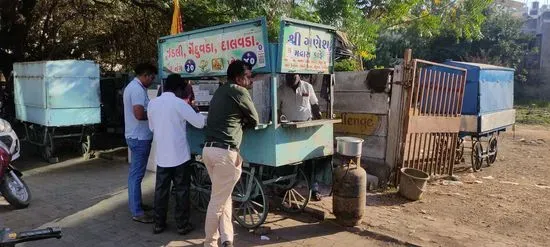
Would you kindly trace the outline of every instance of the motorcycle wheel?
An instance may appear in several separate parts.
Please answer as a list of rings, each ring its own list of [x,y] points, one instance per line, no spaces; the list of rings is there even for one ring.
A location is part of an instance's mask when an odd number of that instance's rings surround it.
[[[21,178],[17,179],[22,183],[20,183],[13,177],[15,173],[8,172],[4,175],[4,179],[0,186],[0,192],[4,197],[14,208],[18,209],[22,209],[28,207],[30,203],[31,198],[31,194],[29,188],[25,182]]]

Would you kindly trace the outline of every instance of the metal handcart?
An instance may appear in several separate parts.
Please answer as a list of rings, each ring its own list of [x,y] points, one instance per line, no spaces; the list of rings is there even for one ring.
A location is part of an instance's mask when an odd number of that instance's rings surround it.
[[[229,63],[234,59],[241,59],[251,64],[255,75],[251,95],[259,114],[260,124],[254,129],[245,131],[240,151],[244,161],[242,175],[235,187],[232,195],[233,203],[233,217],[242,227],[255,228],[265,222],[268,213],[270,196],[276,198],[282,209],[288,212],[301,212],[309,202],[312,190],[312,173],[306,173],[304,163],[318,159],[329,158],[334,154],[333,125],[339,121],[332,118],[333,57],[335,28],[322,25],[290,19],[281,19],[280,44],[268,44],[265,18],[251,20],[228,24],[160,38],[159,43],[159,60],[160,76],[163,80],[171,73],[178,73],[185,77],[197,79],[206,77],[210,80],[195,80],[193,85],[196,99],[201,109],[205,109],[218,85],[225,80],[225,72]],[[326,105],[322,105],[330,118],[303,122],[280,122],[277,113],[277,90],[284,73],[319,74],[329,78],[330,83],[326,83]],[[205,212],[210,198],[211,184],[205,167],[201,160],[202,149],[205,138],[204,131],[188,126],[188,138],[192,153],[195,157],[191,186],[191,201],[198,210]]]
[[[456,156],[456,162],[462,162],[465,148],[464,141],[468,136],[471,141],[471,160],[472,168],[475,172],[481,170],[484,160],[488,166],[492,165],[496,160],[498,152],[498,140],[499,134],[515,124],[515,111],[513,107],[514,79],[514,69],[485,64],[452,61],[450,60],[444,64],[467,69],[467,78],[464,95],[461,120],[460,137],[457,144]],[[487,144],[484,149],[483,144]]]
[[[16,111],[16,119],[22,122],[25,130],[25,141],[39,147],[42,157],[49,162],[54,163],[59,159],[55,156],[56,148],[60,141],[70,141],[77,145],[73,146],[86,158],[90,158],[92,137],[95,125],[101,123],[101,116],[99,82],[100,78],[99,65],[92,61],[76,60],[57,60],[53,61],[24,62],[14,64],[14,95]]]

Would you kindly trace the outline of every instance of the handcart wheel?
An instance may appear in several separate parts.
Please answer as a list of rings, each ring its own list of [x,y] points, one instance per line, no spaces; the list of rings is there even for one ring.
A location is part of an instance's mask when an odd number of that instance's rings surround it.
[[[210,198],[212,185],[205,165],[202,162],[195,161],[189,164],[192,168],[191,180],[190,185],[190,201],[194,208],[203,213],[207,211],[208,206]]]
[[[464,151],[464,139],[462,138],[458,138],[457,143],[457,145],[455,157],[455,164],[458,164],[462,162],[463,161]]]
[[[492,136],[489,141],[488,150],[487,165],[489,166],[493,164],[496,160],[498,151],[498,142],[496,136]]]
[[[279,183],[276,185],[283,185],[282,189],[286,192],[284,192],[281,204],[283,211],[291,213],[297,213],[303,211],[307,205],[311,197],[312,189],[307,177],[302,168],[299,168],[293,178]]]
[[[475,140],[472,146],[472,152],[471,159],[473,171],[476,172],[480,170],[481,170],[483,161],[483,149],[480,141]]]
[[[255,228],[263,224],[267,217],[268,211],[268,201],[261,182],[253,174],[243,169],[241,177],[235,186],[232,196],[233,202],[233,216],[238,223],[243,227],[250,229]]]

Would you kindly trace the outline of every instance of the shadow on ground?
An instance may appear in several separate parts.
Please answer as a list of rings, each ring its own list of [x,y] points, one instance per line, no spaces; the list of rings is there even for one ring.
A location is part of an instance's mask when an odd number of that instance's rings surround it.
[[[372,194],[368,193],[367,196],[367,205],[370,206],[397,206],[406,204],[411,202],[410,200],[406,199],[401,196],[396,192],[390,192],[386,193],[380,193]]]
[[[192,210],[192,221],[197,229],[184,237],[176,233],[171,210],[168,220],[168,230],[162,234],[152,235],[152,226],[131,221],[127,203],[127,175],[128,165],[123,161],[114,161],[99,159],[86,161],[78,160],[61,168],[51,165],[46,168],[42,167],[40,173],[33,173],[32,169],[27,172],[32,175],[24,177],[31,190],[32,200],[30,207],[22,210],[13,210],[0,199],[0,217],[2,224],[18,231],[49,226],[61,226],[63,230],[63,238],[59,240],[53,239],[27,243],[21,246],[151,246],[202,246],[205,214]],[[317,241],[321,244],[332,236],[347,234],[344,229],[326,222],[321,223],[305,214],[294,215],[276,211],[271,212],[265,224],[271,227],[270,240],[266,241],[248,230],[235,224],[236,246],[256,246],[260,245],[291,246],[301,245],[305,241]],[[143,183],[144,202],[152,205],[154,183],[154,174],[147,173]]]

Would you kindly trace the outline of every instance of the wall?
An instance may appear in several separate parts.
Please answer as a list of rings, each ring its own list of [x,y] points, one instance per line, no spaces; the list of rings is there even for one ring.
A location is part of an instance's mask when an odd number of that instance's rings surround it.
[[[368,71],[362,72],[335,72],[334,99],[333,108],[337,118],[342,119],[342,124],[335,124],[335,131],[334,136],[354,136],[364,139],[362,154],[362,162],[368,173],[379,178],[380,183],[384,183],[389,175],[389,168],[385,165],[386,148],[388,129],[389,94],[385,92],[379,93],[375,92],[367,86],[367,79]],[[318,96],[320,95],[320,80],[312,80]],[[325,109],[326,101],[319,96],[321,109]]]

